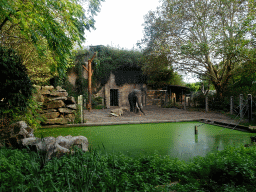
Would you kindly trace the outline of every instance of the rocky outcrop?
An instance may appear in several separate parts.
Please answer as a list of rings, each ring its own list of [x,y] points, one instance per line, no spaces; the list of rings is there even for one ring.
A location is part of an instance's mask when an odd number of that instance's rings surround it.
[[[61,124],[65,124],[73,122],[75,118],[75,112],[77,108],[76,102],[74,97],[70,96],[68,96],[68,94],[65,90],[58,86],[55,88],[52,86],[35,86],[38,92],[35,96],[35,97],[38,102],[41,102],[43,110],[42,109],[42,114],[47,120],[42,124],[48,125]]]
[[[7,147],[20,148],[21,140],[25,138],[30,138],[34,137],[33,130],[33,129],[28,126],[24,121],[21,121],[14,123],[7,127],[1,130],[0,137],[2,141]]]
[[[8,132],[6,128],[6,132],[2,133],[1,134],[1,138],[5,138],[0,143],[2,143],[9,147],[21,149],[22,148],[29,148],[35,151],[44,152],[46,153],[47,157],[47,159],[51,159],[53,157],[59,157],[65,154],[70,154],[75,153],[73,149],[75,146],[81,149],[85,152],[88,151],[88,141],[86,137],[82,136],[75,136],[73,137],[70,135],[64,137],[60,136],[56,138],[52,137],[40,138],[35,137],[33,133],[33,129],[32,129],[23,121],[19,121],[19,122],[12,124],[8,130]]]
[[[83,152],[87,152],[88,150],[88,141],[86,137],[82,136],[77,136],[71,137],[73,136],[69,135],[64,137],[60,136],[56,138],[52,137],[47,137],[42,139],[34,137],[32,138],[28,138],[22,139],[22,143],[21,143],[23,147],[28,147],[34,150],[42,152],[46,152],[47,159],[51,159],[53,157],[60,157],[64,155],[65,154],[73,154],[74,152],[74,147],[76,147],[80,148]]]

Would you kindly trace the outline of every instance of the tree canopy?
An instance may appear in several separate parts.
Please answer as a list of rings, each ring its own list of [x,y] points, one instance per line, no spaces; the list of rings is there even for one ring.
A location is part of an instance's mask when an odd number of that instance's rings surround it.
[[[69,65],[70,59],[74,45],[80,45],[85,40],[84,35],[85,31],[94,28],[95,21],[93,18],[98,11],[99,11],[101,0],[86,0],[82,1],[76,0],[63,0],[59,1],[51,0],[2,0],[0,3],[0,43],[7,47],[13,48],[21,52],[22,59],[29,67],[32,74],[33,63],[37,66],[43,64],[53,73],[59,73],[59,75],[64,75],[66,69]],[[80,3],[83,3],[87,6],[87,10],[84,10]]]
[[[256,5],[253,0],[204,0],[200,1],[188,0],[162,0],[162,5],[154,12],[149,12],[145,18],[144,28],[145,34],[141,44],[145,46],[144,51],[150,54],[158,55],[163,54],[167,55],[170,62],[176,69],[186,72],[191,72],[197,74],[200,78],[208,80],[213,84],[219,97],[224,93],[231,78],[237,68],[246,60],[253,61],[252,51],[255,47],[255,9]]]
[[[76,69],[79,69],[76,73],[79,74],[78,71],[82,69],[81,64],[83,64],[85,60],[89,59],[96,51],[97,55],[93,61],[92,66],[94,71],[93,74],[93,82],[95,87],[97,83],[102,85],[106,84],[109,79],[111,71],[115,75],[116,79],[116,84],[120,86],[126,83],[135,84],[142,84],[146,83],[151,86],[155,88],[162,88],[169,84],[178,85],[184,85],[182,78],[178,73],[173,71],[172,67],[169,66],[169,62],[166,57],[167,56],[162,55],[157,57],[153,56],[148,56],[139,51],[135,50],[127,50],[110,47],[108,47],[101,45],[96,46],[91,46],[89,50],[79,50],[76,56]]]

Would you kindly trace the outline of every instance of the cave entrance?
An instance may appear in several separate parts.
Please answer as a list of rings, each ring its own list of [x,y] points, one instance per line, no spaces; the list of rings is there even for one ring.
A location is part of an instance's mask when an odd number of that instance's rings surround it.
[[[110,106],[119,106],[118,103],[118,89],[110,89]]]

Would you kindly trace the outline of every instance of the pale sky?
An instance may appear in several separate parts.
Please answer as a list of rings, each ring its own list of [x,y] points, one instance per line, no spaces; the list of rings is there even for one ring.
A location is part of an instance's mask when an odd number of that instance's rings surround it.
[[[150,10],[154,11],[160,4],[159,0],[105,0],[105,2],[102,2],[101,10],[95,18],[96,24],[95,23],[96,30],[87,31],[85,36],[86,40],[83,46],[98,45],[102,45],[127,49],[137,48],[135,44],[143,38],[143,29],[144,17]]]
[[[86,39],[85,43],[82,45],[86,47],[93,45],[108,45],[112,47],[119,48],[123,48],[127,50],[134,49],[132,48],[139,49],[135,44],[143,38],[143,30],[144,17],[150,10],[155,11],[162,3],[158,0],[105,0],[105,2],[102,2],[101,10],[95,18],[96,23],[95,24],[96,30],[86,31],[85,35]],[[191,74],[189,75],[183,75],[183,79],[187,82],[194,82],[199,80],[196,78],[192,78]]]

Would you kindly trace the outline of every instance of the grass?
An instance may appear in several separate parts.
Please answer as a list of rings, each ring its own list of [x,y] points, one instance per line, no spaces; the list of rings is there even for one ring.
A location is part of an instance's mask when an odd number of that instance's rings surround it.
[[[161,156],[157,154],[145,155],[135,158],[128,157],[123,154],[102,154],[98,151],[90,150],[90,152],[84,153],[77,148],[75,155],[66,155],[58,159],[54,158],[49,161],[44,161],[44,155],[30,151],[26,149],[21,150],[4,148],[0,149],[0,191],[84,191],[183,191],[181,192],[190,191],[255,191],[256,161],[256,145],[249,148],[241,146],[235,148],[229,147],[222,151],[215,153],[209,154],[205,157],[200,157],[194,158],[191,162],[186,163],[177,159],[171,159],[167,156]]]

